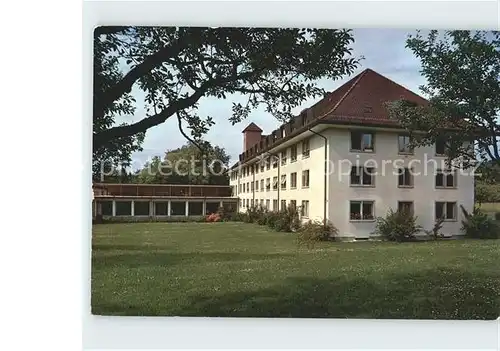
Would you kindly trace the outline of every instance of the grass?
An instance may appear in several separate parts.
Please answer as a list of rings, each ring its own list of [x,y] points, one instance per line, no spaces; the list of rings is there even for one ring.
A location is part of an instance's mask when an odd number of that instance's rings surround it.
[[[390,318],[435,319],[493,319],[499,316],[500,272],[498,265],[500,255],[499,240],[459,240],[400,244],[377,242],[349,243],[319,243],[314,249],[298,248],[294,234],[273,232],[262,226],[238,223],[130,223],[97,225],[93,227],[92,252],[92,310],[94,314],[112,315],[277,317]]]

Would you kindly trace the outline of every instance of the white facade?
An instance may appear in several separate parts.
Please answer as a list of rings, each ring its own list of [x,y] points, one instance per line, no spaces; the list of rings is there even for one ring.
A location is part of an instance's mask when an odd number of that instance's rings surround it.
[[[326,138],[327,171],[326,182],[326,204],[325,200],[325,139],[309,131],[301,134],[269,150],[269,153],[280,155],[286,149],[286,161],[282,165],[281,156],[276,168],[271,164],[270,168],[251,172],[250,165],[257,165],[259,160],[255,158],[232,170],[230,183],[236,196],[240,199],[239,211],[244,212],[252,205],[269,204],[269,210],[277,210],[285,200],[287,207],[293,200],[299,208],[303,204],[308,208],[302,220],[323,220],[326,205],[326,218],[339,229],[339,236],[356,239],[365,239],[370,237],[375,227],[375,217],[384,216],[390,208],[397,210],[399,202],[410,202],[418,223],[427,231],[433,228],[436,218],[436,206],[443,207],[447,217],[441,232],[446,235],[461,235],[460,229],[463,216],[460,206],[464,206],[467,211],[472,211],[474,203],[474,177],[463,172],[457,172],[452,176],[441,178],[444,184],[449,181],[450,188],[436,186],[435,170],[444,168],[446,157],[437,155],[435,146],[418,148],[411,154],[399,154],[398,137],[402,132],[395,129],[371,128],[359,129],[362,127],[333,125],[318,125],[313,130]],[[351,132],[362,131],[373,134],[373,148],[372,152],[353,151],[351,147]],[[351,184],[351,165],[373,167],[375,173],[372,179],[372,184],[360,185]],[[396,171],[401,168],[411,168],[414,175],[409,180],[410,186],[399,186],[399,177]],[[303,156],[302,144],[303,140],[309,140],[309,156]],[[302,185],[303,171],[309,171],[309,184]],[[291,156],[291,149],[294,144],[297,148],[297,159],[292,163]],[[292,189],[291,173],[296,173],[297,185]],[[273,177],[278,177],[278,189],[273,189]],[[281,178],[286,175],[286,186],[281,188]],[[363,208],[366,213],[358,213],[358,208]],[[269,178],[270,190],[265,189]],[[359,215],[367,218],[356,219]],[[260,189],[263,179],[264,189]],[[449,204],[436,204],[444,202]]]

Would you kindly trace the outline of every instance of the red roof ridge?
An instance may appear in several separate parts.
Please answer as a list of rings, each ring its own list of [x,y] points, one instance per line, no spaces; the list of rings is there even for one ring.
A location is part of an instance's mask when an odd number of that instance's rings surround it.
[[[382,77],[407,91],[408,92],[421,98],[426,101],[428,101],[427,99],[416,93],[408,88],[397,82],[369,68],[364,71],[368,71],[369,70],[381,77]]]
[[[371,69],[367,68],[357,75],[345,83],[344,84],[344,85],[354,80],[354,82],[349,88],[345,94],[341,97],[333,107],[332,109],[320,116],[316,119],[321,119],[327,116],[336,110],[337,108],[352,91],[357,84],[360,80],[370,69],[371,72]],[[341,85],[339,88],[335,89],[335,91],[341,89],[342,87]]]
[[[251,131],[262,132],[262,129],[258,127],[255,123],[251,122],[242,132]]]

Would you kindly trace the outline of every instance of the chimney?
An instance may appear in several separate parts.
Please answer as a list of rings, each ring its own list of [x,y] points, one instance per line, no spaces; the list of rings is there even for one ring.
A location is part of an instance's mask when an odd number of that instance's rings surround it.
[[[262,129],[260,129],[257,125],[252,122],[241,132],[244,134],[244,139],[243,152],[244,152],[249,149],[254,145],[260,142],[261,138]]]

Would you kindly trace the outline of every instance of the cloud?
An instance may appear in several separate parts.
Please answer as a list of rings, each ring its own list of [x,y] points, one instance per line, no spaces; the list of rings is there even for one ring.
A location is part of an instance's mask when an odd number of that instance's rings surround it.
[[[418,87],[425,83],[425,79],[419,75],[420,63],[410,50],[405,47],[405,41],[409,34],[415,34],[416,30],[382,29],[356,29],[354,33],[353,54],[358,57],[363,56],[361,63],[355,74],[367,68],[372,69],[413,91],[421,94]],[[207,140],[214,144],[225,148],[227,152],[231,157],[231,163],[238,161],[238,155],[242,152],[243,138],[241,131],[252,121],[261,127],[266,135],[281,124],[262,108],[252,112],[247,120],[233,125],[227,120],[231,114],[232,103],[243,98],[229,95],[226,99],[206,98],[201,100],[199,106],[199,113],[201,117],[209,116],[213,117],[216,123],[206,136]],[[166,150],[179,147],[186,142],[178,130],[176,118],[169,118],[166,122],[147,131],[143,146],[144,151],[133,155],[134,164],[139,164],[154,156],[162,156]],[[125,120],[130,122],[142,119],[145,115],[143,104],[145,94],[135,87],[132,92],[137,102],[137,109],[134,117],[130,117]],[[320,80],[318,85],[328,91],[332,91],[348,80],[349,76],[336,81]],[[313,105],[317,100],[311,99],[294,110],[297,114],[303,109]]]

